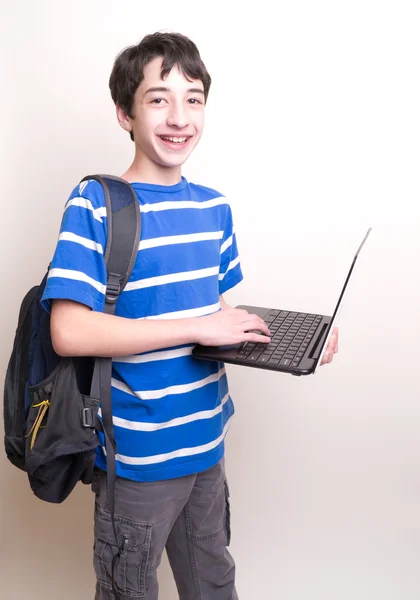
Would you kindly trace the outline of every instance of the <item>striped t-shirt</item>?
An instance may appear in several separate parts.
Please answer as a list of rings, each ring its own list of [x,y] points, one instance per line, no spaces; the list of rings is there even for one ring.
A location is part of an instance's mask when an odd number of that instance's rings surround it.
[[[117,448],[117,475],[139,481],[150,481],[174,478],[202,471],[215,465],[223,457],[225,437],[234,411],[223,363],[196,360],[192,355],[193,345],[183,345],[140,354],[113,358],[112,394],[114,432]],[[183,177],[177,185],[168,186],[140,183],[131,184],[138,198],[142,215],[141,240],[133,272],[116,305],[116,315],[132,319],[176,319],[205,316],[220,310],[219,296],[242,280],[242,276],[230,207],[225,197],[212,189],[190,183]],[[51,299],[68,299],[84,304],[96,311],[103,311],[106,276],[104,257],[107,234],[107,224],[104,194],[99,183],[92,180],[77,186],[66,203],[57,246],[50,270],[43,301],[48,311]],[[97,466],[106,470],[103,438],[100,433],[102,446],[97,453]]]

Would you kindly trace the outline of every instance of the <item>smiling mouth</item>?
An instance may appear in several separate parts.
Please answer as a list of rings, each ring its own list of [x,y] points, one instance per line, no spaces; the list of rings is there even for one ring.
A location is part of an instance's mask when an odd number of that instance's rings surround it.
[[[181,144],[179,145],[186,143],[190,138],[190,136],[184,136],[180,137],[176,136],[159,136],[163,141],[168,142],[174,144]]]

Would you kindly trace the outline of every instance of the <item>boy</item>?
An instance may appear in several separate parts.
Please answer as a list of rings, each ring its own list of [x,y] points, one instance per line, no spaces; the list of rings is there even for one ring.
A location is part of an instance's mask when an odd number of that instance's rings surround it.
[[[157,34],[146,36],[139,45],[127,48],[116,59],[109,83],[121,127],[128,132],[135,145],[134,161],[122,177],[132,185],[138,197],[142,213],[141,241],[133,273],[117,304],[115,317],[103,313],[106,272],[103,257],[107,233],[105,203],[101,186],[92,180],[76,187],[66,205],[59,238],[43,300],[51,308],[51,330],[55,351],[64,356],[113,356],[112,392],[114,431],[117,448],[117,480],[115,490],[115,519],[118,537],[126,540],[124,551],[118,556],[115,579],[121,598],[158,599],[157,569],[165,546],[181,600],[236,600],[234,563],[227,549],[230,535],[228,490],[224,467],[224,440],[234,411],[223,364],[195,360],[191,354],[194,344],[221,345],[246,341],[269,342],[269,330],[260,317],[227,306],[221,295],[241,281],[242,277],[230,208],[225,198],[212,189],[189,183],[181,175],[181,168],[199,141],[204,127],[204,111],[211,80],[194,43],[180,34]],[[99,449],[92,487],[96,495],[94,562],[97,579],[95,600],[112,600],[111,567],[115,547],[106,494],[106,458]]]

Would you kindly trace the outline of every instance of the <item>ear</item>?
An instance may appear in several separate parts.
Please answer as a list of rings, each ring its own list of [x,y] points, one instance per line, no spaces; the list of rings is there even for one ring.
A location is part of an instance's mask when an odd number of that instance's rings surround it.
[[[132,120],[122,108],[117,104],[116,107],[116,112],[118,121],[120,125],[125,131],[130,132],[132,131]]]

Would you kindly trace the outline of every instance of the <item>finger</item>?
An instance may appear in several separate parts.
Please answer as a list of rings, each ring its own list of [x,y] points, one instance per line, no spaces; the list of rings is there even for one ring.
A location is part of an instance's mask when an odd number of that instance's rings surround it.
[[[321,366],[326,364],[330,364],[332,361],[332,354],[328,351],[326,351],[323,356],[321,362]]]
[[[338,351],[339,332],[339,331],[337,327],[336,326],[333,330],[335,342],[335,353],[339,352]]]
[[[242,318],[246,321],[254,321],[264,326],[266,326],[266,324],[264,320],[262,318],[255,314],[251,313],[247,313],[244,315],[242,315]]]
[[[259,319],[260,326],[261,325],[264,329],[265,330],[269,330],[269,326],[267,324],[263,319]]]
[[[267,325],[264,322],[257,327],[258,331],[259,330],[263,333],[267,335],[269,337],[271,337],[271,332]]]
[[[249,333],[244,333],[243,341],[256,342],[256,343],[260,342],[268,344],[271,340],[270,337],[255,333],[247,332]]]
[[[243,322],[245,332],[246,331],[255,330],[260,331],[264,333],[268,336],[271,336],[270,331],[266,323],[260,319],[255,315],[250,315],[251,318]]]
[[[332,334],[328,342],[326,350],[327,351],[331,353],[336,353],[338,350],[338,341],[336,335]]]

